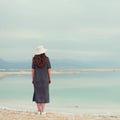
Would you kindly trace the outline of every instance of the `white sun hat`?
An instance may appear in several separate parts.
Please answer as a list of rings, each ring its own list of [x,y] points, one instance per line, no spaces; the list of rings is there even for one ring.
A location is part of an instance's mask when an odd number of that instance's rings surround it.
[[[37,47],[35,54],[37,55],[41,54],[46,53],[47,49],[45,49],[43,45],[41,45]]]

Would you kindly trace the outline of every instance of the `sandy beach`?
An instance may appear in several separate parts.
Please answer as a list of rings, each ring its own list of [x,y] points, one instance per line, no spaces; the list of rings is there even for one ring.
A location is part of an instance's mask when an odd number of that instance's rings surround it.
[[[44,115],[38,115],[37,113],[33,112],[29,112],[15,111],[3,109],[0,109],[0,120],[120,120],[120,116],[113,116],[97,115],[86,115],[88,114],[81,115],[67,114],[51,113],[49,112]]]

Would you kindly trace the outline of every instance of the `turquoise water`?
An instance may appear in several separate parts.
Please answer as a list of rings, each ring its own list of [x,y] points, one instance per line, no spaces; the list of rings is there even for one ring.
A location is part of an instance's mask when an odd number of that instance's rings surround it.
[[[104,72],[106,73],[89,74],[67,75],[63,75],[65,76],[59,75],[53,76],[54,82],[55,82],[52,90],[52,93],[57,100],[57,102],[62,99],[63,102],[65,102],[65,104],[80,105],[104,105],[102,104],[109,105],[120,105],[120,97],[119,93],[120,89],[120,75],[118,71],[118,73],[110,72],[111,73]]]
[[[98,110],[102,108],[107,109],[112,109],[110,110],[112,113],[113,108],[119,112],[120,110],[120,72],[97,72],[99,73],[90,74],[92,73],[84,74],[52,74],[51,78],[52,82],[50,86],[50,98],[51,102],[48,106],[49,110],[53,110],[58,111],[58,108],[64,107],[66,112],[70,108],[76,108],[77,113],[78,113],[83,110],[79,109],[79,108],[86,109],[93,109]],[[32,101],[33,90],[33,86],[31,83],[31,75],[10,75],[10,76],[2,78],[0,78],[0,106],[5,106],[10,107],[17,106],[16,104],[20,103],[21,105],[18,107],[22,109],[25,108],[24,104],[25,105],[29,103],[30,105],[31,106],[28,105],[27,107],[31,107]]]

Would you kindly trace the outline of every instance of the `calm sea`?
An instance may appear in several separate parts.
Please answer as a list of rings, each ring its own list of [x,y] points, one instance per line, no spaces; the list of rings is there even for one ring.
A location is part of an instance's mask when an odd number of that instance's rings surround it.
[[[78,114],[82,113],[111,114],[119,114],[120,112],[120,72],[101,72],[91,73],[87,72],[89,73],[77,74],[52,74],[51,78],[52,82],[50,85],[50,103],[46,106],[47,111],[55,112],[68,113],[73,113]],[[0,106],[3,108],[22,110],[31,111],[36,111],[36,104],[32,102],[33,90],[33,86],[31,83],[31,75],[12,75],[2,78],[0,78]]]

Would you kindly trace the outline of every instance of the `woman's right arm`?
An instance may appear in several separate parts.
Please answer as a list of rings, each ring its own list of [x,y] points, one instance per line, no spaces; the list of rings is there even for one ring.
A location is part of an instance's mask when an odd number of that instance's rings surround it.
[[[49,67],[48,71],[48,75],[49,85],[51,82],[51,76],[50,78],[51,74],[51,69]]]

